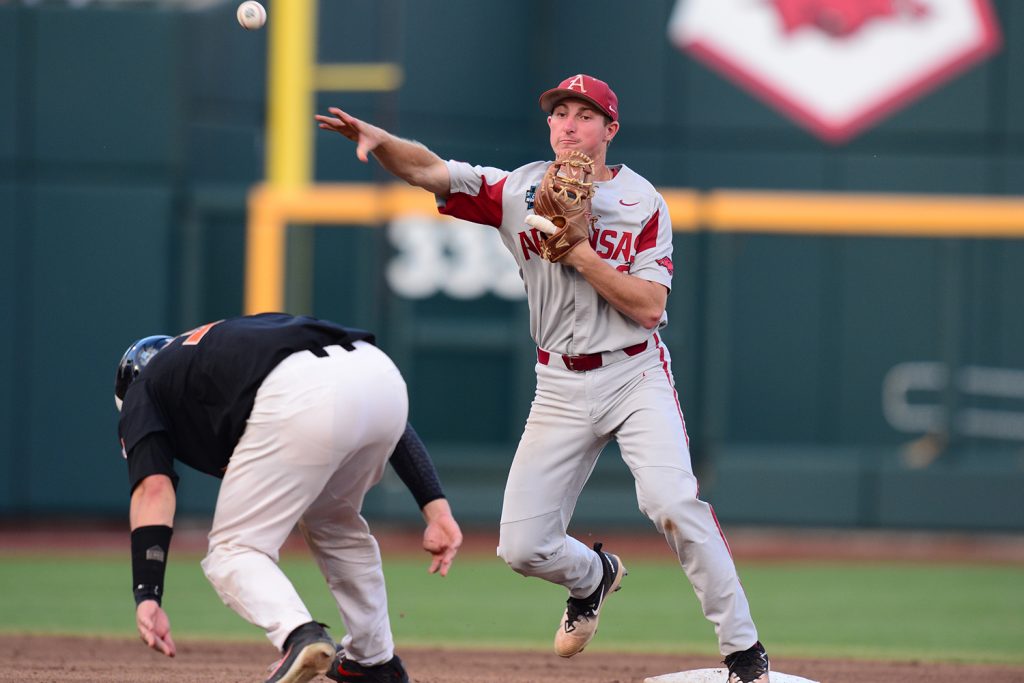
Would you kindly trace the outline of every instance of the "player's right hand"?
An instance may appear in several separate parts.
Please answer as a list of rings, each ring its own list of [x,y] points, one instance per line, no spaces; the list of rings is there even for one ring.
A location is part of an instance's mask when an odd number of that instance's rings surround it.
[[[174,657],[176,653],[176,647],[170,633],[170,625],[168,616],[155,600],[145,600],[138,605],[136,611],[136,618],[137,626],[141,639],[149,647],[169,657]]]
[[[438,573],[442,576],[446,576],[457,553],[463,541],[463,535],[459,526],[452,514],[447,499],[441,498],[430,502],[424,507],[422,511],[427,524],[423,537],[423,548],[432,555],[431,564],[428,573]]]
[[[329,106],[328,111],[334,116],[314,115],[319,128],[334,131],[357,143],[356,155],[362,161],[367,163],[369,154],[386,140],[387,134],[384,130],[353,117],[339,108]]]

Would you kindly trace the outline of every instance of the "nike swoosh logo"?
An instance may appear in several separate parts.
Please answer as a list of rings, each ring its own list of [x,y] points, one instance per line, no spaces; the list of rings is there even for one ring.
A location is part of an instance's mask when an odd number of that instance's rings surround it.
[[[634,206],[640,203],[639,201],[631,203],[627,203],[620,199],[619,202],[622,205],[628,207]]]

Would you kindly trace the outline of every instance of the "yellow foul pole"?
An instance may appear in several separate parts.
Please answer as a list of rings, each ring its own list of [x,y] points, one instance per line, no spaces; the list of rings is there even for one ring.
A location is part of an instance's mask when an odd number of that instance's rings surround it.
[[[268,125],[266,166],[267,184],[277,193],[300,190],[309,184],[312,165],[312,129],[317,0],[276,0],[269,6],[268,19],[269,40],[268,61]],[[245,313],[283,309],[285,240],[286,224],[260,210],[269,203],[251,199],[247,231],[245,305]]]

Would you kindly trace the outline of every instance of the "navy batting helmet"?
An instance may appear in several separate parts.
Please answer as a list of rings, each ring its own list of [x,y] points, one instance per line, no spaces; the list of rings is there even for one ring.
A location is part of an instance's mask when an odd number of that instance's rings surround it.
[[[156,335],[143,338],[135,342],[126,350],[119,363],[115,379],[115,403],[119,411],[128,388],[142,370],[159,351],[174,338],[164,335]]]

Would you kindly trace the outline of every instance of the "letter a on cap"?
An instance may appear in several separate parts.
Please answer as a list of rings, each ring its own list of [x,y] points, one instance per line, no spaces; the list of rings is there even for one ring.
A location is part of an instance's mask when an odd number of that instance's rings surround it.
[[[585,93],[586,91],[584,84],[584,78],[582,74],[578,74],[569,81],[567,88],[573,90],[577,90],[582,93]]]

